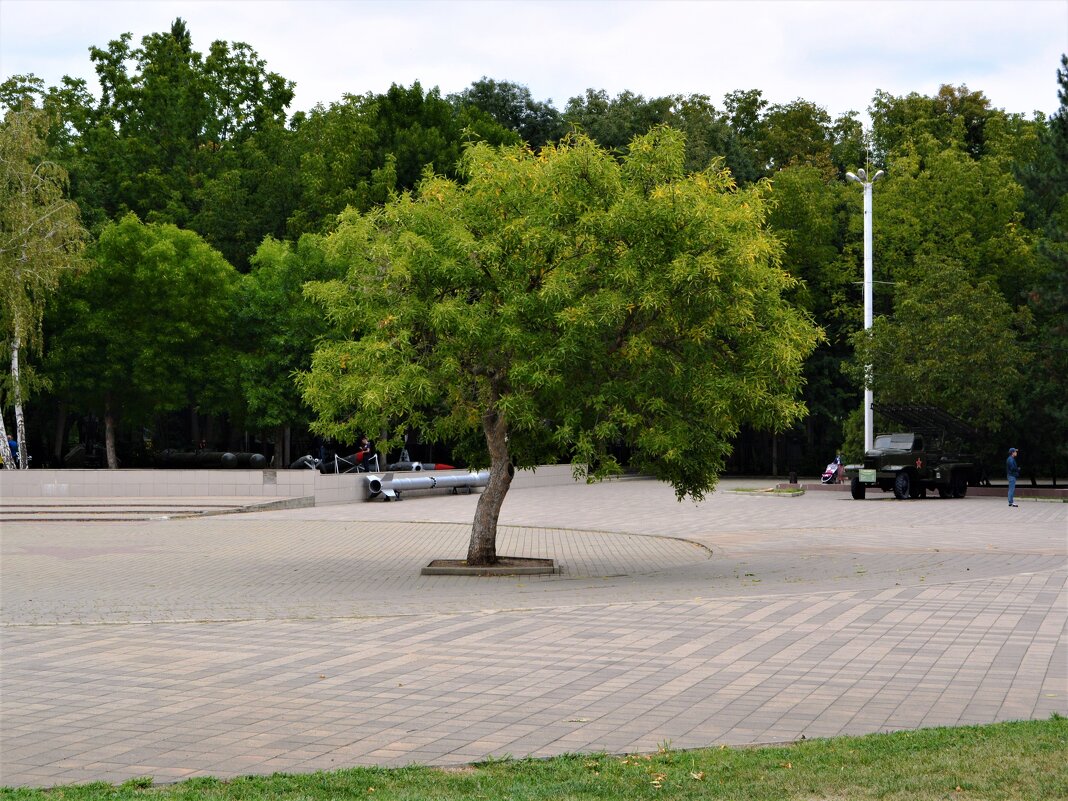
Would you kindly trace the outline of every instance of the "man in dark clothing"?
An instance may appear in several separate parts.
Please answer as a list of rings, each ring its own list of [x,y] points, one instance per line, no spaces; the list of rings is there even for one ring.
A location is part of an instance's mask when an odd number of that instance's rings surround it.
[[[1019,507],[1014,502],[1014,498],[1016,481],[1020,473],[1019,467],[1016,458],[1019,449],[1014,448],[1010,448],[1008,457],[1006,461],[1006,468],[1008,484],[1008,503],[1010,507]]]

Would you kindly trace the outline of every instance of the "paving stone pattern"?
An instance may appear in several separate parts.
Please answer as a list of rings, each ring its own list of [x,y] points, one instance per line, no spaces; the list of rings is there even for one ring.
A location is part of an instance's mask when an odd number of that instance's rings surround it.
[[[541,756],[578,751],[623,752],[747,743],[1068,715],[1068,505],[1030,502],[1010,510],[1003,499],[856,502],[829,492],[789,498],[737,493],[733,482],[701,504],[676,503],[670,489],[646,480],[592,486],[542,487],[510,492],[502,517],[501,553],[556,558],[560,575],[517,578],[422,577],[417,570],[433,557],[462,556],[476,496],[446,496],[169,521],[4,524],[0,536],[0,784],[42,786],[150,775],[160,782],[200,775],[228,776],[327,769],[351,765],[460,764],[493,756]]]

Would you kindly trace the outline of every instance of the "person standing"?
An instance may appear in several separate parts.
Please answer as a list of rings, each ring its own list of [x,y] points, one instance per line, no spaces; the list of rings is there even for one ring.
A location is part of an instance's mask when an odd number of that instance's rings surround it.
[[[1015,488],[1016,482],[1020,472],[1016,457],[1018,453],[1018,449],[1013,447],[1009,449],[1009,454],[1006,463],[1006,469],[1008,484],[1008,505],[1011,507],[1019,507],[1014,502]]]

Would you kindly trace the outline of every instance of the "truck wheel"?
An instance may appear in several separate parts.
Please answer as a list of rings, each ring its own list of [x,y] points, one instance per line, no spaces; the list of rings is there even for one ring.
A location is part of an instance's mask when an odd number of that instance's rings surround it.
[[[968,485],[967,476],[962,473],[955,473],[952,478],[952,494],[954,498],[963,498],[967,495]]]
[[[860,482],[859,478],[852,478],[850,487],[852,498],[856,500],[864,500],[866,487],[863,483]]]
[[[911,482],[908,472],[904,470],[898,473],[894,481],[893,490],[895,497],[901,501],[910,497]]]
[[[951,489],[944,487],[938,487],[938,493],[939,497],[944,499],[953,497]]]

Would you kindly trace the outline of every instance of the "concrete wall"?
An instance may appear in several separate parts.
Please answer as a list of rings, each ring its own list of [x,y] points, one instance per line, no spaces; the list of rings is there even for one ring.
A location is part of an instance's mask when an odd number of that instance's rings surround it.
[[[32,470],[0,471],[0,493],[5,497],[192,497],[219,496],[256,497],[302,497],[316,494],[316,479],[339,479],[348,476],[321,476],[313,471],[220,469],[216,470],[164,470],[142,469],[98,470],[91,469]]]

